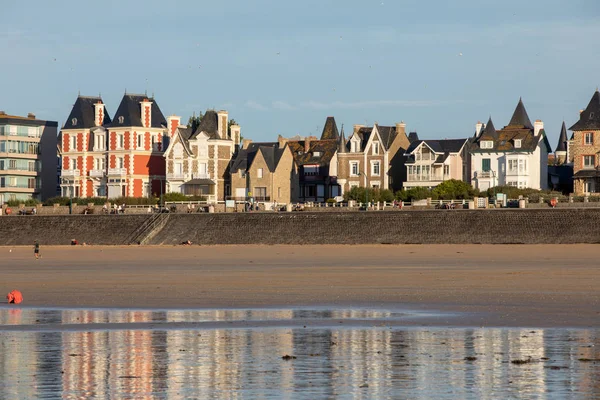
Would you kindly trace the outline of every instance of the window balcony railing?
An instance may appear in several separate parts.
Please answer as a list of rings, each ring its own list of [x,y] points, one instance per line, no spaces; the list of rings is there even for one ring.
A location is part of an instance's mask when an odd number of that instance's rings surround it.
[[[80,175],[80,170],[78,169],[63,169],[61,173],[62,176],[65,177],[79,177]]]
[[[198,174],[192,174],[192,179],[211,179],[209,175],[210,174],[204,173],[200,173]]]
[[[492,171],[476,171],[475,173],[475,177],[478,178],[490,178],[494,177],[494,175]]]
[[[509,169],[506,173],[507,176],[528,176],[528,172],[526,171],[513,170]]]
[[[185,174],[181,172],[176,172],[174,173],[167,173],[166,175],[167,179],[173,179],[173,180],[177,179],[181,180],[184,179]]]
[[[40,188],[36,186],[37,185],[34,185],[26,183],[19,183],[3,182],[5,183],[0,182],[0,188],[10,188],[29,189],[36,190]]]
[[[105,173],[105,170],[103,169],[92,169],[91,171],[90,169],[89,175],[90,177],[94,177],[99,178],[104,177]]]
[[[128,174],[126,168],[109,168],[108,171],[108,175],[118,175],[120,176]]]
[[[429,174],[409,174],[408,177],[408,181],[414,182],[423,181],[443,181],[443,176],[441,175]]]

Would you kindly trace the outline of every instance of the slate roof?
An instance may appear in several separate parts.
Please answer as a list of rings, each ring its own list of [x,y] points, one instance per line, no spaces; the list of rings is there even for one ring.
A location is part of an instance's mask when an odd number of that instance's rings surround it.
[[[512,117],[508,125],[512,127],[520,127],[529,129],[533,129],[533,126],[528,116],[521,98],[520,98]]]
[[[156,128],[166,127],[167,123],[165,118],[157,103],[153,98],[143,95],[125,94],[122,99],[120,104],[115,114],[112,123],[108,125],[111,127],[141,127],[143,126],[141,118],[141,103],[145,98],[152,102],[151,109],[151,127]],[[119,122],[121,117],[123,117],[123,123]]]
[[[396,126],[385,126],[377,125],[377,128],[385,149],[388,150],[397,136]]]
[[[434,140],[418,140],[411,143],[409,147],[406,151],[406,153],[412,153],[421,143],[425,143],[429,147],[436,153],[456,153],[460,151],[463,146],[469,139],[456,139]]]
[[[581,170],[574,174],[573,177],[574,178],[585,178],[596,177],[600,176],[600,171],[595,170],[591,169],[592,170]]]
[[[215,182],[210,179],[191,179],[191,180],[184,183],[184,185],[215,185]]]
[[[410,143],[415,142],[413,141],[418,141],[419,139],[417,132],[410,132],[408,136],[408,139]]]
[[[101,97],[78,96],[64,125],[63,129],[88,129],[95,126],[95,104],[102,101]],[[102,125],[104,126],[111,123],[111,119],[104,105],[104,119]],[[73,123],[75,118],[76,120],[74,125]]]
[[[245,149],[240,149],[235,157],[230,172],[235,173],[240,170],[248,170],[251,166],[258,152],[261,152],[270,171],[270,172],[274,172],[281,158],[285,151],[285,146],[281,148],[277,142],[253,142]]]
[[[332,158],[338,149],[338,140],[334,139],[330,139],[326,140],[311,140],[310,142],[308,152],[305,151],[305,140],[295,141],[287,141],[295,161],[298,166],[305,165],[313,165],[326,166],[330,164]],[[319,156],[314,155],[315,152],[320,152]]]
[[[567,132],[565,123],[563,120],[561,131],[559,137],[558,143],[556,148],[555,153],[561,151],[566,152],[567,150]]]
[[[206,133],[211,139],[219,139],[218,128],[218,114],[213,110],[207,110],[202,119],[200,123],[192,134],[189,139],[194,139],[202,132]]]
[[[338,144],[338,153],[345,153],[347,150],[346,145],[347,147],[347,144],[344,133],[343,126],[342,124],[342,127],[340,137]]]
[[[568,129],[574,131],[589,130],[600,130],[600,93],[597,89],[585,110],[581,113],[579,121]]]
[[[337,126],[334,117],[330,116],[331,117],[327,117],[326,122],[324,126],[323,131],[321,136],[321,140],[325,140],[332,139],[338,140],[339,138],[339,134]]]
[[[479,137],[479,140],[491,140],[496,141],[498,138],[498,134],[496,130],[490,115],[488,122],[483,129]]]

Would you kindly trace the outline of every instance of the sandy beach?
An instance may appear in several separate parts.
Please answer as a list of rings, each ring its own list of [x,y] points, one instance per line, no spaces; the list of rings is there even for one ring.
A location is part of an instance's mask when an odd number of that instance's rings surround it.
[[[407,325],[476,326],[600,327],[600,274],[597,245],[477,245],[254,246],[240,246],[218,246],[108,247],[93,246],[41,247],[42,259],[35,260],[32,247],[0,247],[0,289],[7,293],[13,289],[22,290],[27,307],[207,308],[314,307],[374,307],[413,310],[440,311],[442,315],[407,321]],[[444,313],[461,312],[458,318]]]

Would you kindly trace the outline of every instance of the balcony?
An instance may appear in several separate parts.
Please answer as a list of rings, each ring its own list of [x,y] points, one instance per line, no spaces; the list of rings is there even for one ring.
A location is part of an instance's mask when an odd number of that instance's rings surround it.
[[[181,172],[177,172],[175,173],[168,173],[166,174],[166,178],[169,180],[183,180],[185,176],[185,174]]]
[[[73,177],[73,178],[81,176],[80,175],[80,170],[78,169],[63,169],[61,173],[61,176],[64,177]]]
[[[211,179],[209,175],[210,174],[203,173],[199,173],[201,174],[192,174],[192,179]]]
[[[529,176],[528,171],[522,170],[521,171],[514,169],[508,169],[506,173],[507,176]]]
[[[430,174],[409,174],[407,180],[410,182],[414,182],[427,181],[431,182],[436,181],[440,181],[440,182],[444,180],[444,178],[442,175]]]
[[[105,170],[103,169],[92,169],[94,170],[90,170],[89,175],[91,177],[97,178],[101,178],[105,176]]]
[[[496,172],[490,171],[476,171],[475,174],[475,178],[481,179],[482,178],[492,178],[498,175],[494,173]]]
[[[127,174],[127,169],[125,168],[109,168],[108,171],[108,175],[115,176],[122,176]]]

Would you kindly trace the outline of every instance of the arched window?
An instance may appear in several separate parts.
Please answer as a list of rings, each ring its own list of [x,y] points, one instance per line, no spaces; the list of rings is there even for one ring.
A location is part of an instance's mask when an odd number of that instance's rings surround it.
[[[77,125],[77,118],[72,118],[72,122],[71,120],[73,126]]]

